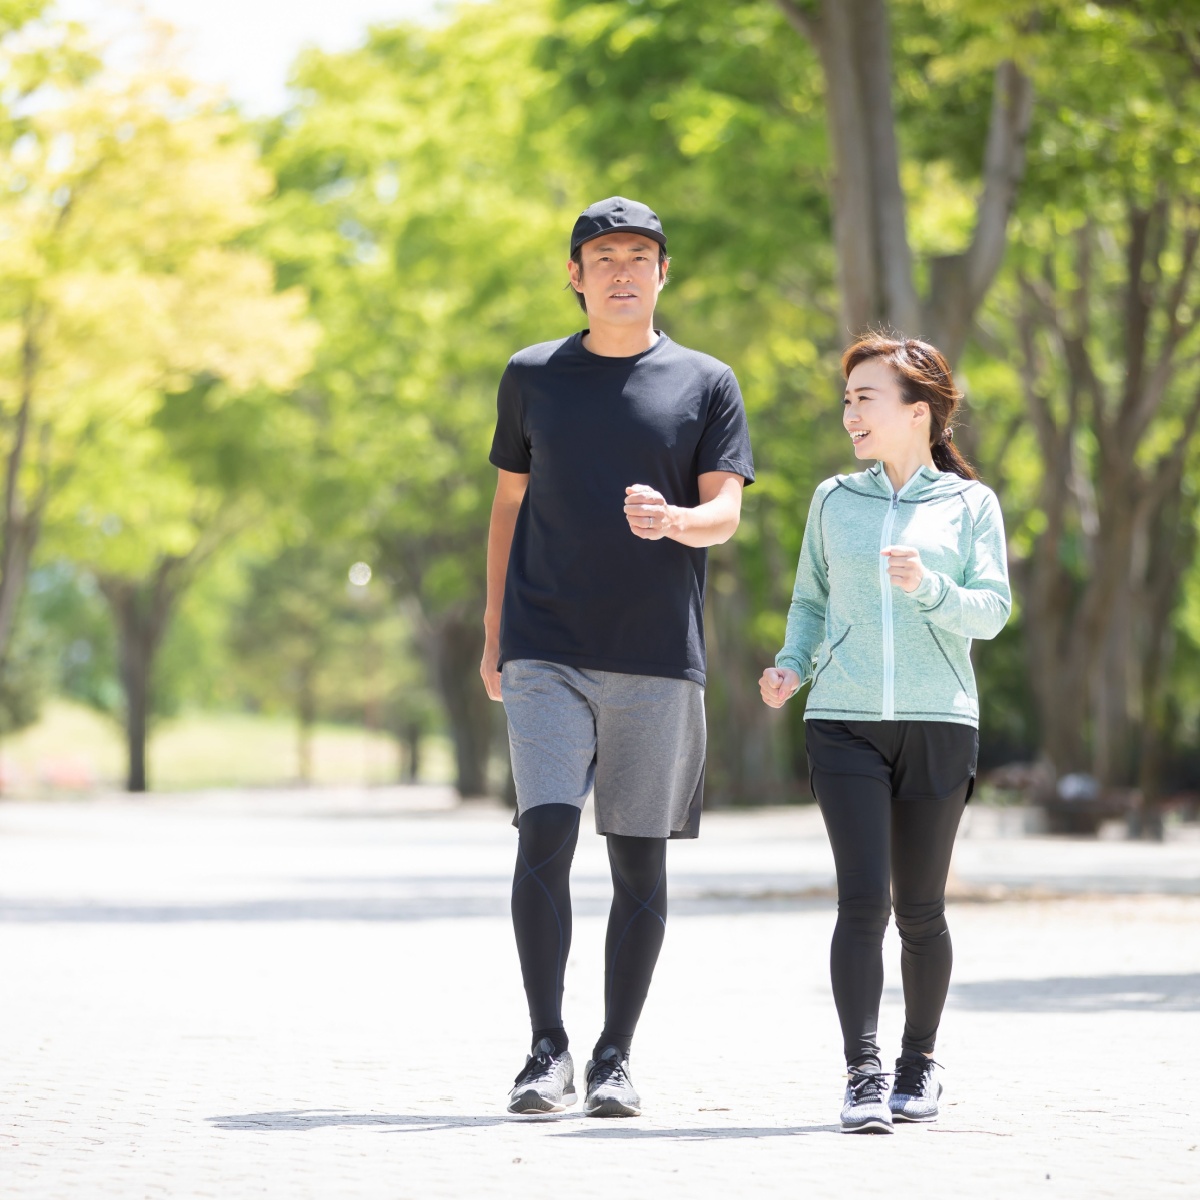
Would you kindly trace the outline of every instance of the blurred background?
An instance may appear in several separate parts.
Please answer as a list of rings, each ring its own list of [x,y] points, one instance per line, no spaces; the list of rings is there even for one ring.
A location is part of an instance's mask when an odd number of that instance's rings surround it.
[[[501,707],[488,703],[478,677],[496,382],[511,352],[580,327],[564,268],[573,217],[592,200],[618,192],[648,201],[663,217],[674,259],[658,322],[674,337],[733,364],[746,397],[759,472],[737,538],[712,552],[708,603],[711,806],[807,801],[801,703],[775,714],[760,703],[754,681],[779,647],[809,496],[822,477],[852,468],[841,431],[838,354],[850,331],[881,322],[937,342],[953,360],[969,402],[956,438],[1004,503],[1017,608],[1003,635],[974,649],[983,705],[981,800],[1037,804],[1051,830],[1092,834],[1111,819],[1146,837],[1196,817],[1200,782],[1200,261],[1200,13],[1182,0],[506,0],[456,4],[347,0],[337,4],[0,0],[0,787],[27,796],[259,785],[453,783],[464,797],[510,792]]]

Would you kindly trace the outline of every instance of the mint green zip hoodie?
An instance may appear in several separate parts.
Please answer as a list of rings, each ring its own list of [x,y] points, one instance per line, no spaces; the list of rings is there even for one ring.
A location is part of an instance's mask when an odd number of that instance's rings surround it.
[[[796,671],[803,682],[812,681],[805,719],[945,721],[978,727],[978,697],[970,656],[971,639],[996,637],[1012,611],[1003,521],[996,495],[984,484],[923,466],[895,493],[880,463],[869,470],[826,480],[817,488],[809,511],[783,646],[775,665]],[[890,582],[882,549],[890,545],[916,546],[926,571],[916,591],[908,594]]]

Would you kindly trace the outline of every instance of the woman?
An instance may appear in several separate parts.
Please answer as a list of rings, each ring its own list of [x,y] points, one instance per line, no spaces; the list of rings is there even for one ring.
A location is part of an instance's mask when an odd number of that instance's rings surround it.
[[[943,906],[954,836],[973,786],[978,750],[978,698],[969,653],[972,639],[995,637],[1012,609],[999,502],[954,447],[951,421],[961,401],[946,360],[932,345],[912,339],[871,334],[844,353],[843,422],[858,460],[877,460],[870,469],[824,481],[817,489],[809,510],[783,648],[759,680],[763,700],[776,709],[811,681],[805,716],[810,778],[832,844],[838,881],[838,913],[831,949],[831,976],[849,1073],[841,1116],[843,1132],[892,1132],[892,1122],[936,1120],[941,1086],[932,1054],[951,974],[952,952]],[[901,940],[905,1027],[889,1097],[877,1042],[878,1013],[883,982],[882,941],[893,903]]]

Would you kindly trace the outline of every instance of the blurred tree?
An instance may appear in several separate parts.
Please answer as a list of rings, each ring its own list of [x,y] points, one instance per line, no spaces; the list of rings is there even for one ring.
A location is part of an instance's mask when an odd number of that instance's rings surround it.
[[[427,713],[430,701],[411,669],[415,658],[407,625],[382,580],[350,581],[344,542],[307,539],[251,566],[246,589],[231,626],[231,640],[235,651],[240,691],[262,708],[291,710],[297,719],[297,778],[307,784],[313,779],[312,736],[317,719],[343,718],[362,722],[371,728],[388,728],[404,751],[408,781],[414,781],[420,757],[420,740],[429,730]]]
[[[964,70],[991,73],[992,95],[979,172],[981,183],[970,239],[965,249],[930,257],[926,297],[919,296],[908,232],[907,203],[902,183],[893,94],[894,78],[891,12],[903,5],[882,0],[775,0],[786,18],[816,48],[823,68],[832,168],[831,179],[843,330],[849,337],[881,323],[906,332],[919,330],[955,363],[966,345],[972,322],[1003,263],[1009,218],[1025,168],[1025,148],[1033,107],[1033,85],[1026,62],[1041,3],[977,0],[951,5],[908,4],[907,22],[940,50],[932,69],[944,80]]]
[[[92,571],[113,618],[129,758],[128,790],[141,791],[147,787],[145,751],[154,704],[155,662],[182,596],[217,552],[240,534],[268,544],[287,515],[291,468],[306,435],[303,419],[273,392],[253,388],[241,396],[230,395],[225,385],[210,379],[184,392],[165,392],[148,423],[139,429],[109,427],[96,436],[96,459],[82,465],[61,500],[62,517],[53,531],[55,545]],[[288,305],[275,319],[283,318],[275,334],[286,344],[293,313]],[[256,328],[269,337],[270,309],[267,305]],[[292,349],[294,363],[303,363],[303,343]],[[110,468],[119,460],[123,471],[116,477]]]
[[[1029,421],[1018,452],[1041,460],[1037,475],[1017,467],[1010,491],[1025,520],[1015,530],[1014,571],[1022,593],[1029,671],[1041,717],[1042,749],[1059,772],[1088,769],[1107,785],[1139,782],[1151,808],[1159,793],[1168,651],[1182,578],[1196,551],[1194,461],[1200,417],[1200,157],[1200,72],[1196,68],[1194,34],[1173,5],[1151,2],[1094,6],[1067,15],[1073,37],[1057,68],[1056,106],[1041,113],[1034,133],[1044,150],[1033,166],[1020,219],[1013,284],[997,297],[1004,325],[989,324],[996,350],[1014,361]]]
[[[267,160],[280,177],[280,194],[267,244],[285,282],[304,283],[327,335],[305,388],[321,425],[325,459],[317,495],[352,512],[376,542],[378,567],[400,597],[412,597],[415,629],[453,734],[460,793],[485,793],[494,717],[477,675],[482,649],[484,545],[495,472],[487,463],[497,384],[507,357],[524,344],[563,335],[578,325],[578,312],[562,293],[567,234],[577,209],[567,129],[547,104],[550,76],[530,62],[531,49],[549,28],[544,6],[501,1],[461,7],[445,27],[374,29],[363,48],[344,54],[307,53],[296,69],[299,105],[267,132]]]
[[[600,122],[616,147],[631,107],[667,126],[673,105],[661,99],[664,89],[677,101],[707,90],[706,104],[692,107],[688,140],[714,143],[729,135],[732,116],[749,101],[772,115],[790,115],[805,123],[816,91],[826,126],[821,173],[828,186],[837,261],[841,327],[836,342],[880,323],[933,339],[955,362],[966,344],[972,321],[1003,262],[1008,220],[1023,172],[1034,89],[1025,60],[1035,55],[1032,14],[1044,5],[980,0],[933,5],[914,0],[781,0],[732,4],[674,0],[559,0],[562,25],[550,43],[568,65],[564,73],[592,123]],[[982,75],[990,82],[990,107],[968,106],[963,114],[974,130],[973,161],[966,179],[981,181],[966,244],[930,253],[919,271],[914,267],[894,96],[893,15],[907,43],[901,64],[905,94],[923,96],[924,120],[941,105],[933,87],[951,82],[977,99]],[[733,190],[765,183],[755,197],[771,197],[772,172],[732,184]],[[700,62],[698,77],[680,71],[688,44]],[[785,21],[804,36],[817,58],[790,36]],[[803,87],[779,85],[805,75],[818,76]],[[780,146],[763,145],[757,168]],[[747,71],[722,70],[715,62],[731,68],[740,61]],[[928,278],[924,299],[917,286],[921,276]],[[611,86],[619,76],[628,89]]]
[[[315,331],[304,322],[302,294],[276,292],[269,264],[240,242],[255,225],[270,182],[231,114],[217,110],[184,79],[155,72],[127,80],[103,73],[58,91],[28,118],[21,136],[0,162],[7,186],[1,194],[11,235],[0,244],[0,277],[5,278],[0,404],[11,415],[3,596],[0,633],[10,627],[25,570],[44,523],[53,524],[56,548],[93,569],[116,622],[130,759],[129,788],[144,790],[146,737],[153,663],[175,604],[201,564],[233,531],[264,518],[264,507],[251,498],[284,472],[301,417],[276,397],[307,367]]]
[[[95,74],[98,64],[82,42],[81,31],[70,23],[39,21],[47,5],[39,0],[5,0],[0,5],[0,224],[5,232],[0,245],[0,439],[4,462],[0,525],[0,680],[4,675],[32,554],[40,535],[47,502],[62,465],[51,462],[48,428],[40,412],[39,378],[43,365],[49,312],[41,281],[58,252],[58,240],[72,213],[69,193],[45,166],[55,136],[39,123],[38,114],[54,94],[79,87]],[[60,135],[56,148],[59,161],[67,151]]]

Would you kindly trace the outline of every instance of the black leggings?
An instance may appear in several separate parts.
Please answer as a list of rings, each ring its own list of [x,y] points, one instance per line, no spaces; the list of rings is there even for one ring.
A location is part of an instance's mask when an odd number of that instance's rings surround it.
[[[512,894],[512,916],[535,1044],[541,1037],[550,1037],[561,1052],[569,1045],[561,1017],[565,968],[571,940],[572,926],[569,874],[579,829],[579,810],[572,805],[548,804],[531,808],[518,819],[518,854]],[[664,936],[668,901],[665,868],[666,839],[630,837],[606,835],[614,892],[606,937],[605,1024],[595,1049],[612,1044],[627,1053],[644,1004]]]
[[[947,994],[952,966],[952,947],[945,915],[945,889],[956,832],[973,783],[978,738],[973,728],[942,722],[809,722],[807,739],[812,783],[831,841],[837,873],[838,915],[831,947],[831,977],[848,1066],[881,1071],[877,1021],[883,984],[882,942],[893,904],[902,945],[901,970],[905,1007],[902,1051],[932,1053]]]

